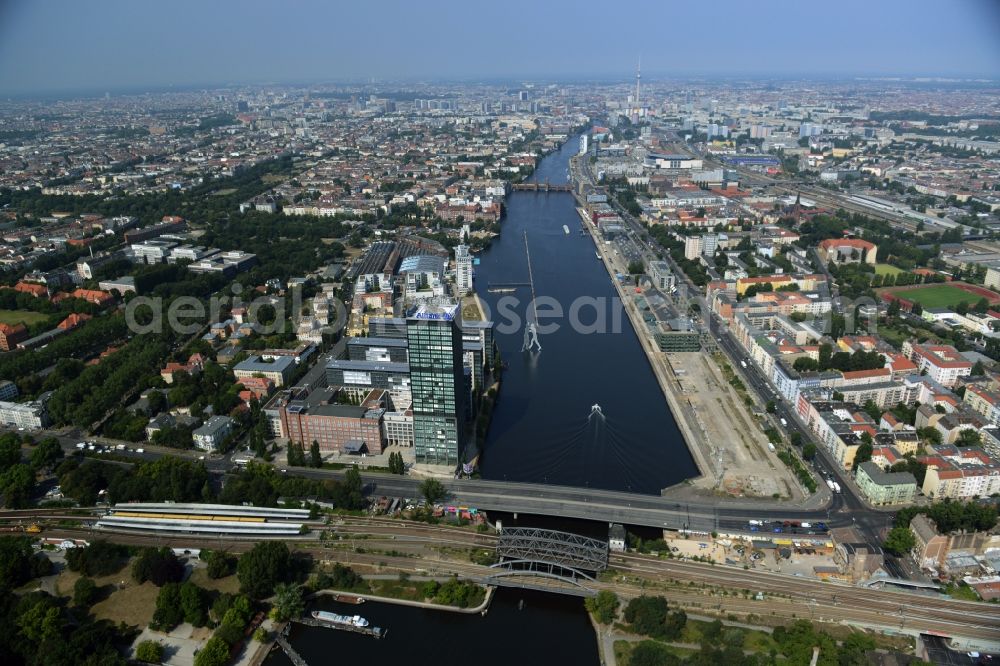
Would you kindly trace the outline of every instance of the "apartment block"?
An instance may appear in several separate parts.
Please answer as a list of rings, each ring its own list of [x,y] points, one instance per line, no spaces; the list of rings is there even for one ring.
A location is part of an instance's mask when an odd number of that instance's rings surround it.
[[[918,372],[925,373],[941,385],[947,388],[954,388],[959,378],[970,375],[973,364],[962,356],[952,345],[929,345],[915,344],[907,339],[902,345],[902,353],[917,365]]]

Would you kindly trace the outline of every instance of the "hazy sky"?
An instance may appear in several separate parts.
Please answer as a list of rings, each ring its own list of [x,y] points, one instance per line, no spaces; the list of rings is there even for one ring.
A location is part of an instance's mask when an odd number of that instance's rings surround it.
[[[0,94],[70,90],[112,90],[129,87],[220,83],[347,80],[362,78],[584,78],[631,77],[640,54],[646,77],[695,74],[730,75],[758,74],[793,75],[870,74],[983,76],[1000,78],[1000,0],[753,0],[593,2],[586,0],[503,0],[499,2],[419,0],[285,1],[237,0],[0,0]]]

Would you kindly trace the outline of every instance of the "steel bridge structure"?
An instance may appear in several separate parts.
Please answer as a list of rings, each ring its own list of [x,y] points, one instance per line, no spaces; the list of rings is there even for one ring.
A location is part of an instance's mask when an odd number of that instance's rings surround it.
[[[607,568],[609,548],[608,542],[566,532],[536,528],[516,527],[503,529],[497,543],[498,562],[491,566],[499,570],[494,578],[502,578],[510,576],[527,576],[558,579],[579,586],[582,581],[594,581],[595,576]]]

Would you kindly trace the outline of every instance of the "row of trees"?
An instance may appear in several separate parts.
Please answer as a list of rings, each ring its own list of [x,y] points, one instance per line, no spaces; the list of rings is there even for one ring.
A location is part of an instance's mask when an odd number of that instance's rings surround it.
[[[452,578],[441,584],[435,581],[429,581],[423,585],[422,592],[425,598],[430,599],[439,604],[457,606],[461,608],[476,606],[482,602],[484,597],[484,592],[483,588],[473,583],[461,582],[456,578]]]
[[[670,611],[667,599],[662,596],[651,596],[643,595],[630,600],[626,606],[623,615],[624,619],[636,633],[664,640],[671,641],[678,640],[688,620],[684,610]]]
[[[217,493],[203,462],[165,456],[154,461],[137,463],[131,470],[113,464],[96,460],[81,461],[75,457],[66,460],[55,470],[64,494],[85,506],[96,504],[100,490],[107,489],[107,499],[110,503],[137,501],[218,502],[229,504],[249,503],[258,506],[276,506],[279,497],[307,497],[318,498],[344,509],[360,509],[363,504],[361,476],[355,468],[347,470],[344,481],[311,479],[279,473],[269,465],[254,462],[231,478]]]
[[[961,530],[968,531],[986,531],[996,526],[998,513],[996,505],[981,504],[975,501],[963,502],[946,500],[926,506],[917,506],[906,507],[897,511],[894,523],[896,527],[908,527],[912,518],[921,513],[925,514],[936,523],[939,531],[943,533],[948,533]]]
[[[0,376],[16,379],[20,388],[24,379],[39,371],[56,364],[60,359],[71,358],[80,358],[89,353],[100,351],[112,343],[125,337],[127,329],[124,317],[117,314],[106,316],[96,317],[83,323],[80,327],[58,337],[43,348],[29,351],[11,352],[0,356]]]
[[[322,467],[322,456],[318,442],[315,439],[310,446],[308,458],[302,443],[290,442],[287,447],[287,461],[290,466],[310,467],[317,468]]]
[[[401,453],[397,452],[390,452],[388,459],[388,468],[390,473],[398,475],[404,475],[406,468]]]
[[[867,352],[859,350],[853,353],[843,351],[833,352],[833,347],[828,343],[820,344],[818,360],[807,357],[800,357],[794,362],[793,367],[797,372],[836,370],[844,372],[876,369],[884,367],[884,356],[876,351]]]

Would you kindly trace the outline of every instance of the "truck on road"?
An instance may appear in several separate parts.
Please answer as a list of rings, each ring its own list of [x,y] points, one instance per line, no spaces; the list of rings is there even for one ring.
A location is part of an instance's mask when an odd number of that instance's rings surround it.
[[[780,418],[780,422],[782,426],[787,428],[788,424],[785,418],[781,417],[783,418]]]

